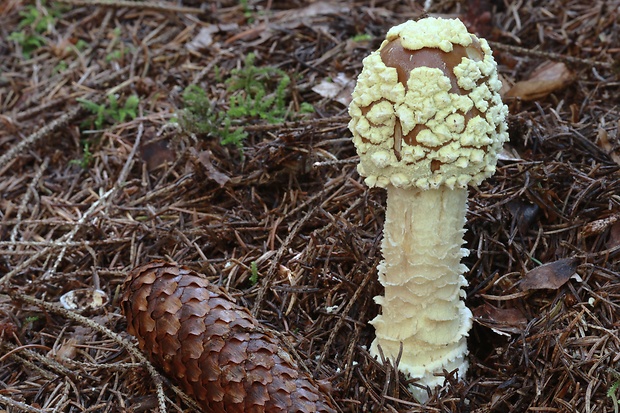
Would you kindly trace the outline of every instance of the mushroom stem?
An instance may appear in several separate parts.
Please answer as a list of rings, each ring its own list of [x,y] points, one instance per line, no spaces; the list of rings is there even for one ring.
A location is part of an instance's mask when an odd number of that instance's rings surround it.
[[[419,383],[433,388],[443,383],[444,378],[433,374],[459,369],[459,376],[463,377],[467,367],[467,347],[466,338],[472,323],[472,314],[461,299],[465,294],[461,288],[468,284],[463,274],[468,268],[459,261],[468,254],[468,250],[462,248],[467,200],[467,188],[451,188],[442,185],[435,189],[403,188],[388,185],[386,219],[382,244],[383,261],[379,268],[379,281],[385,288],[385,296],[376,296],[375,301],[382,306],[382,314],[371,321],[376,330],[376,338],[371,345],[371,355],[379,355],[379,345],[384,356],[394,361],[400,354],[399,369],[415,378],[420,378]]]

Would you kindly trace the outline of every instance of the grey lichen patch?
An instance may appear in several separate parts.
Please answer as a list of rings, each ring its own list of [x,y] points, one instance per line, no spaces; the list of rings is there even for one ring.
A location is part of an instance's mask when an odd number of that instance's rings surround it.
[[[496,65],[487,42],[468,33],[464,25],[458,20],[428,18],[417,22],[409,21],[391,29],[381,48],[364,59],[364,68],[358,79],[349,110],[352,119],[349,125],[360,159],[358,170],[369,186],[387,186],[428,188],[446,185],[451,188],[478,184],[495,172],[498,151],[507,139],[506,115],[507,109],[498,93],[502,85],[497,76]]]

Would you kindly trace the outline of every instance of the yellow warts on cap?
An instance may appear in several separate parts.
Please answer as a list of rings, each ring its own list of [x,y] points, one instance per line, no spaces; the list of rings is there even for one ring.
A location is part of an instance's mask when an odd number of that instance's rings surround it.
[[[477,184],[494,173],[498,152],[508,137],[506,124],[507,108],[502,102],[498,92],[501,87],[492,53],[486,41],[470,34],[459,20],[427,18],[417,21],[409,21],[390,29],[385,40],[379,49],[364,59],[362,72],[359,76],[349,111],[352,118],[349,125],[360,160],[358,170],[369,186],[386,186],[430,188],[445,185],[451,188]]]

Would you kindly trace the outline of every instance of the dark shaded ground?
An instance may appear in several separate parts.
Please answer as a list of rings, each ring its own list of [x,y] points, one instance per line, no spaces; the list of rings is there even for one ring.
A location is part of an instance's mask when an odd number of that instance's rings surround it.
[[[510,139],[496,175],[471,193],[467,227],[468,303],[477,317],[470,339],[470,372],[462,383],[449,379],[440,395],[421,408],[407,392],[407,382],[371,359],[366,351],[374,332],[366,323],[379,311],[371,298],[381,292],[376,278],[385,196],[383,190],[368,190],[355,170],[356,157],[347,126],[346,105],[311,89],[327,79],[356,79],[362,58],[378,47],[388,27],[423,15],[422,2],[312,3],[285,1],[213,2],[202,6],[197,0],[155,9],[142,4],[94,6],[83,0],[68,7],[15,0],[0,3],[0,334],[0,407],[8,411],[124,412],[156,409],[156,378],[132,357],[117,337],[129,338],[117,304],[119,288],[128,270],[153,258],[171,259],[204,273],[254,311],[262,322],[284,333],[314,376],[332,382],[332,397],[343,412],[413,411],[478,412],[613,412],[620,371],[620,113],[619,105],[620,1],[584,0],[516,1],[430,2],[430,15],[460,16],[472,29],[491,40],[506,88],[528,79],[541,63],[564,63],[567,73],[550,75],[532,88],[514,89],[504,97],[510,108]],[[250,52],[256,53],[256,67],[277,67],[292,78],[286,92],[287,123],[274,125],[249,114],[238,120],[248,134],[241,150],[207,134],[191,135],[170,123],[184,105],[181,92],[192,83],[204,89],[216,112],[225,112],[231,100],[225,82]],[[94,117],[76,99],[109,104],[106,94],[113,92],[122,104],[133,94],[140,98],[135,119],[102,118],[101,130],[95,132]],[[84,319],[48,306],[70,291],[101,288],[110,300],[102,307],[81,311]],[[164,385],[168,411],[192,411],[170,387]],[[202,28],[214,28],[210,45],[193,49],[188,47]],[[313,105],[314,113],[302,115],[302,101]],[[46,14],[53,18],[36,28]],[[35,41],[28,59],[23,53]],[[89,320],[111,331],[87,325]],[[21,31],[27,39],[10,34]]]

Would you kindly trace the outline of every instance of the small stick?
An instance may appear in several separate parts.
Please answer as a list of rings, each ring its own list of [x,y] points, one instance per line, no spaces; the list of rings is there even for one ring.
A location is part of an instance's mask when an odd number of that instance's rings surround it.
[[[38,130],[7,151],[4,155],[0,156],[0,170],[12,160],[22,151],[26,149],[38,141],[43,138],[76,119],[82,110],[82,106],[75,106],[66,113]]]
[[[348,123],[350,116],[334,116],[326,118],[305,120],[284,122],[279,124],[267,124],[244,126],[243,129],[248,132],[253,131],[263,131],[279,129],[291,129],[310,126],[315,126],[329,124]],[[341,126],[345,128],[346,124]],[[230,128],[234,130],[235,128]]]
[[[14,407],[20,411],[39,413],[45,413],[44,411],[30,406],[24,403],[20,402],[17,401],[5,396],[1,395],[0,396],[0,402],[4,404],[5,405]]]
[[[60,2],[80,6],[96,6],[116,8],[136,8],[144,10],[150,10],[166,12],[171,12],[193,14],[201,14],[205,12],[198,8],[178,6],[168,3],[161,2],[155,3],[140,1],[116,0],[57,0]]]
[[[121,346],[143,366],[147,369],[152,378],[157,390],[158,399],[160,412],[166,413],[165,398],[163,388],[163,379],[156,369],[136,347],[116,333],[108,328],[88,318],[74,312],[48,302],[14,291],[10,291],[9,294],[13,299],[37,306],[49,312],[60,315],[64,317],[72,320],[82,325],[87,326],[111,339]]]
[[[298,233],[308,220],[313,217],[317,209],[317,205],[308,210],[306,214],[292,227],[283,243],[281,245],[271,263],[266,276],[263,281],[262,285],[258,292],[256,300],[251,311],[252,315],[256,317],[265,298],[267,290],[271,287],[271,283],[275,275],[277,266],[281,261],[282,256]]]
[[[105,193],[95,202],[94,202],[78,221],[76,226],[71,231],[66,239],[63,239],[63,243],[67,241],[71,242],[80,228],[99,206],[104,205],[110,197],[112,195],[123,186],[130,171],[131,165],[133,165],[134,157],[139,147],[144,128],[142,123],[140,123],[139,128],[134,145],[120,174],[115,185]],[[65,243],[57,257],[52,267],[46,273],[43,277],[43,279],[47,278],[55,273],[67,250],[67,244]]]
[[[40,140],[54,132],[60,128],[75,120],[81,113],[83,109],[81,105],[76,105],[64,114],[33,133],[13,147],[0,157],[0,175],[2,175],[4,167],[10,162],[17,157],[18,154],[36,143]],[[125,74],[125,70],[121,70],[110,75],[107,75],[98,81],[98,85],[115,80],[116,78]],[[86,98],[90,98],[92,94],[88,94],[83,97]],[[110,91],[105,94],[106,96],[112,92]],[[97,104],[98,100],[94,99]]]
[[[585,59],[561,54],[528,49],[519,46],[509,45],[497,42],[487,41],[495,49],[501,49],[516,54],[532,56],[554,60],[568,63],[585,65],[603,68],[611,68],[613,64],[606,62],[601,62],[589,59]]]
[[[13,251],[17,241],[18,230],[20,226],[22,219],[23,213],[27,208],[30,203],[31,196],[36,192],[36,186],[38,185],[41,178],[44,172],[47,168],[49,164],[49,157],[46,157],[43,163],[33,178],[29,186],[27,191],[20,204],[17,215],[16,219],[16,223],[11,232],[10,240],[12,245],[9,246],[9,250]]]

